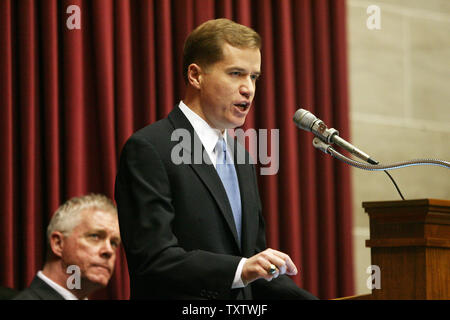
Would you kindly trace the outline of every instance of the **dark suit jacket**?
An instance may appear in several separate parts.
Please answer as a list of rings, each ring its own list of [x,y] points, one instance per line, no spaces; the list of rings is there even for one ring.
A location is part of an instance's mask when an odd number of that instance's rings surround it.
[[[0,286],[0,300],[9,300],[13,298],[18,295],[19,291],[6,287]]]
[[[138,131],[126,142],[121,155],[115,188],[115,197],[118,206],[120,231],[127,258],[130,277],[131,299],[248,299],[261,297],[257,293],[262,293],[264,298],[305,298],[304,292],[288,276],[281,276],[269,282],[263,279],[253,282],[244,289],[230,289],[241,257],[250,257],[266,248],[264,222],[262,216],[255,169],[252,164],[236,164],[242,202],[242,244],[238,243],[232,211],[223,185],[213,165],[194,163],[194,146],[201,143],[192,126],[179,108],[175,107],[168,117]],[[186,129],[193,138],[181,152],[187,152],[192,163],[176,165],[171,159],[172,148],[180,142],[170,140],[175,129]],[[235,143],[235,151],[243,147]]]
[[[64,298],[45,282],[37,276],[35,276],[29,287],[24,290],[12,299],[14,300],[64,300]]]

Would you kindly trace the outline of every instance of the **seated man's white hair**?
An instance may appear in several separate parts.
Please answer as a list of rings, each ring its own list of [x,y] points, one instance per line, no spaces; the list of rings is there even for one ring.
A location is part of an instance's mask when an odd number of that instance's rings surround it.
[[[114,203],[107,197],[104,194],[90,194],[78,197],[74,197],[68,200],[57,209],[50,222],[47,229],[47,242],[50,243],[51,234],[55,231],[61,232],[65,237],[69,236],[71,232],[81,221],[81,213],[87,210],[95,211],[96,210],[103,211],[111,214],[117,216],[117,209]]]

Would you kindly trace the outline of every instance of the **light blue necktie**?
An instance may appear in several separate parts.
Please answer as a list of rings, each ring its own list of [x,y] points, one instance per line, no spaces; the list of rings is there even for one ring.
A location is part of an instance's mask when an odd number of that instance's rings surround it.
[[[241,201],[239,185],[236,172],[235,167],[231,160],[230,154],[227,153],[227,149],[226,144],[224,138],[220,138],[216,145],[217,158],[216,169],[226,191],[232,210],[237,231],[238,234],[239,244],[241,240],[241,221],[242,217],[241,210]]]

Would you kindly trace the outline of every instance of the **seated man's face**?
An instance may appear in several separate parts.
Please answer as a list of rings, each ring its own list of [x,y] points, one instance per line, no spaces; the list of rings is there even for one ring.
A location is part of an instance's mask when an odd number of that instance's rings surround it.
[[[223,46],[223,59],[220,61],[208,67],[202,77],[201,86],[201,99],[202,111],[205,119],[211,127],[222,130],[242,126],[248,113],[255,94],[256,86],[256,80],[260,74],[261,58],[260,50],[251,48],[237,48],[225,43]]]
[[[81,276],[81,286],[86,285],[93,287],[105,287],[111,277],[114,270],[117,249],[120,243],[120,235],[118,221],[117,217],[107,212],[87,210],[81,213],[82,218],[80,223],[72,231],[69,236],[64,239],[64,246],[62,254],[63,263],[67,266],[72,265],[76,265],[80,268]]]

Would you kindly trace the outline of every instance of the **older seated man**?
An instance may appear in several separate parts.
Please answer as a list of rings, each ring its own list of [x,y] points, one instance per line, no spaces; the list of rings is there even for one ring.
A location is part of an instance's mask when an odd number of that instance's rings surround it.
[[[46,262],[42,270],[37,273],[29,287],[17,295],[14,300],[72,300],[85,299],[96,290],[107,286],[114,269],[117,249],[121,243],[116,206],[107,196],[92,194],[85,196],[72,198],[58,208],[51,220],[47,229],[48,249]]]

